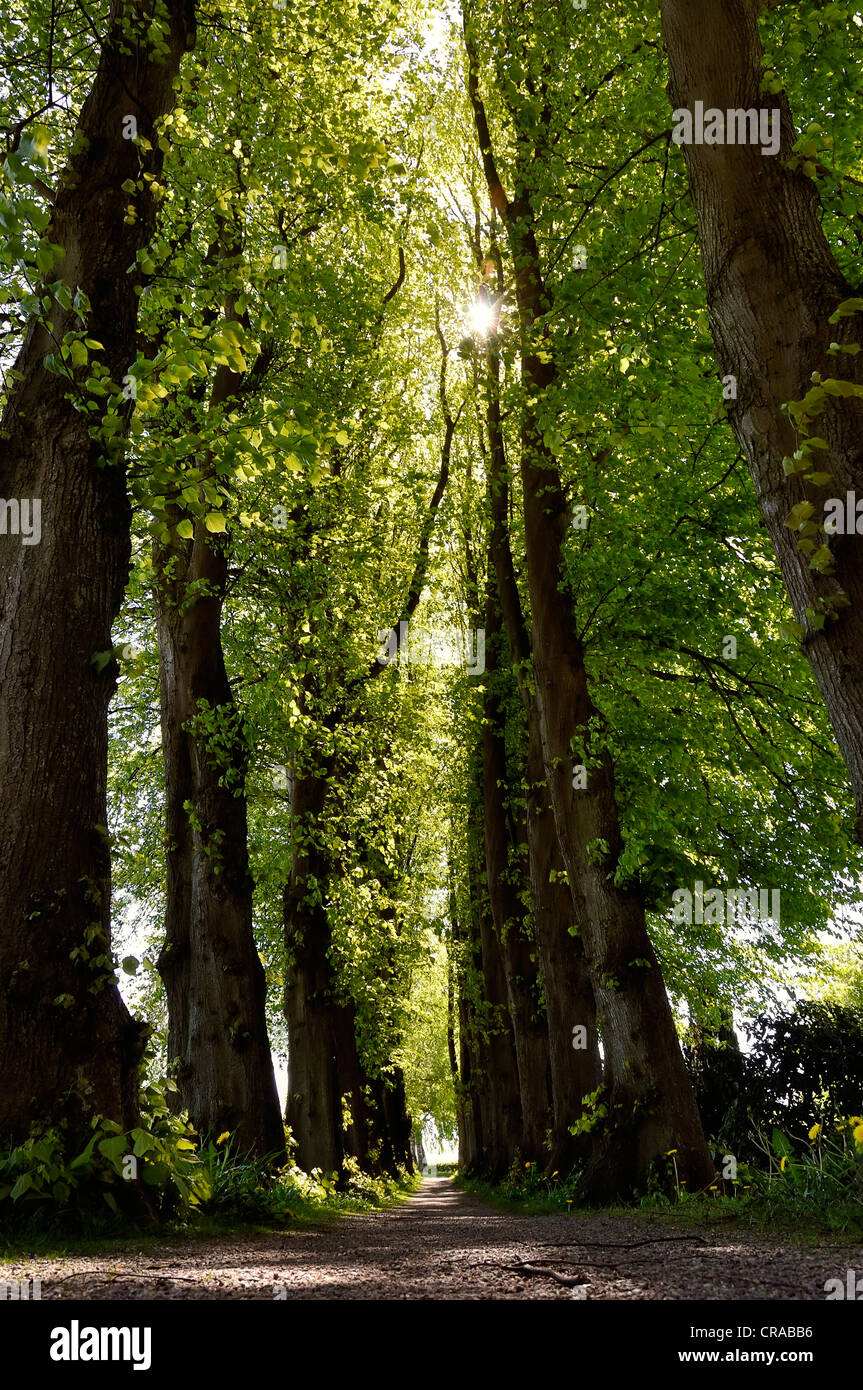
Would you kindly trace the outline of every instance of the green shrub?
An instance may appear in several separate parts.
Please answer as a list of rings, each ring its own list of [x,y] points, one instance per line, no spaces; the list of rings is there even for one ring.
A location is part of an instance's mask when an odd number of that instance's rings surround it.
[[[185,1119],[170,1112],[166,1093],[177,1089],[171,1080],[145,1085],[140,1094],[141,1124],[126,1133],[116,1122],[97,1115],[91,1120],[91,1135],[83,1147],[73,1144],[66,1126],[34,1126],[27,1140],[0,1153],[0,1224],[8,1232],[41,1227],[92,1231],[121,1224],[133,1217],[163,1217],[182,1214],[200,1206],[210,1195],[209,1179],[198,1155],[194,1132]]]

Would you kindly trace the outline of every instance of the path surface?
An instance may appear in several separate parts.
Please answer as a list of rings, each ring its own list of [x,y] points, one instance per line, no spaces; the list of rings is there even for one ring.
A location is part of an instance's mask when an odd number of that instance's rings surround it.
[[[397,1208],[345,1217],[327,1228],[213,1240],[189,1240],[114,1251],[104,1256],[68,1256],[0,1266],[0,1277],[42,1279],[42,1299],[274,1299],[520,1299],[739,1299],[824,1300],[824,1281],[863,1268],[863,1247],[800,1248],[727,1226],[679,1231],[664,1223],[597,1215],[562,1217],[517,1216],[491,1208],[458,1190],[448,1178],[426,1178],[417,1196]],[[577,1282],[562,1285],[546,1273],[531,1274],[510,1268],[525,1263]]]

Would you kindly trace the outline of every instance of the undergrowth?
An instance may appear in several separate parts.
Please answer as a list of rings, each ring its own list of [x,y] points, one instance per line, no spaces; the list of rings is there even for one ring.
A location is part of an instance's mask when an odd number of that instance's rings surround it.
[[[731,1156],[714,1149],[717,1181],[701,1192],[689,1193],[684,1183],[674,1181],[669,1191],[657,1188],[625,1205],[602,1209],[630,1217],[639,1215],[687,1224],[700,1224],[741,1222],[805,1239],[829,1237],[856,1240],[863,1237],[863,1120],[859,1116],[839,1121],[829,1132],[814,1124],[806,1139],[794,1140],[775,1127],[769,1137],[759,1133],[752,1138],[763,1159],[757,1163],[737,1165]],[[458,1171],[457,1184],[482,1200],[508,1211],[538,1215],[553,1214],[574,1216],[591,1208],[579,1199],[579,1171],[568,1174],[543,1171],[537,1164],[516,1162],[502,1181],[492,1182]]]
[[[303,1171],[291,1157],[287,1162],[241,1153],[230,1133],[201,1144],[185,1118],[171,1113],[167,1097],[174,1084],[169,1081],[145,1086],[141,1093],[141,1125],[128,1132],[100,1116],[93,1117],[89,1139],[73,1143],[63,1126],[35,1126],[27,1140],[0,1153],[0,1254],[109,1244],[136,1235],[216,1233],[241,1226],[274,1227],[319,1223],[348,1212],[359,1212],[395,1203],[414,1192],[421,1178],[402,1172],[397,1178],[369,1176],[348,1158],[341,1174]],[[286,1137],[288,1153],[294,1146],[289,1133]]]

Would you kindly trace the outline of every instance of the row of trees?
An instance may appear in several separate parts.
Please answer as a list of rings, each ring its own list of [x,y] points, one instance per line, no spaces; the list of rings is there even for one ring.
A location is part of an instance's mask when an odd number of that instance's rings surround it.
[[[284,1148],[270,1042],[290,1051],[287,1118],[302,1165],[393,1172],[410,1162],[410,1110],[457,1120],[464,1164],[495,1176],[520,1159],[582,1173],[585,1194],[603,1200],[642,1186],[671,1150],[690,1191],[712,1180],[713,1164],[677,1036],[681,1013],[716,1027],[808,949],[839,903],[854,898],[863,803],[855,537],[826,535],[816,519],[821,497],[853,490],[860,463],[859,309],[852,278],[860,232],[855,119],[834,116],[843,83],[858,90],[853,7],[837,4],[790,17],[754,4],[666,4],[646,18],[615,4],[602,20],[571,8],[465,0],[460,24],[430,37],[418,12],[393,6],[278,7],[240,0],[217,12],[167,0],[113,0],[86,43],[81,10],[46,4],[27,33],[12,7],[4,204],[8,343],[0,492],[42,499],[42,544],[0,546],[3,624],[0,696],[0,1135],[15,1142],[37,1121],[86,1131],[93,1113],[137,1124],[137,1074],[148,1030],[128,1013],[112,970],[111,921],[143,938],[140,1002],[163,1027],[182,1102],[200,1133],[236,1132],[241,1148],[277,1154]],[[783,142],[775,160],[750,145],[673,145],[671,106],[779,107]],[[781,890],[782,922],[671,922],[671,892],[701,881]],[[466,632],[474,659],[454,668],[417,661],[417,626]],[[815,121],[798,139],[786,88]]]

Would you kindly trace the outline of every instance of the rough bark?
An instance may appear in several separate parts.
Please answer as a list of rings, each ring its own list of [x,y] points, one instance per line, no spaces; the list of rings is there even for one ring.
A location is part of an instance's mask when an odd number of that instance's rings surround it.
[[[293,776],[291,800],[294,843],[290,881],[284,890],[284,917],[286,958],[284,1003],[289,1039],[288,1092],[285,1119],[297,1143],[296,1160],[307,1171],[317,1167],[326,1172],[341,1171],[345,1151],[338,1061],[339,1037],[344,1035],[348,1020],[337,1017],[341,1009],[334,996],[334,975],[329,955],[330,935],[325,898],[329,874],[328,860],[316,833],[326,798],[326,768],[321,772],[310,770]]]
[[[482,747],[478,745],[473,754],[476,804],[469,827],[470,871],[468,885],[471,942],[478,959],[478,998],[474,1005],[476,1036],[475,1094],[479,1102],[482,1142],[476,1165],[477,1170],[492,1180],[503,1177],[522,1148],[523,1125],[518,1067],[500,939],[496,931],[487,888],[485,858],[482,794]]]
[[[530,862],[532,913],[545,993],[553,1115],[549,1169],[565,1174],[586,1154],[586,1142],[570,1134],[570,1126],[584,1114],[583,1099],[601,1086],[602,1064],[599,1050],[595,1000],[581,937],[570,932],[575,923],[572,901],[546,786],[539,726],[537,719],[531,725],[527,762],[526,833]]]
[[[506,807],[506,790],[511,780],[508,773],[504,727],[505,713],[500,685],[503,675],[498,668],[498,645],[502,638],[499,606],[491,575],[486,612],[486,675],[484,689],[483,750],[483,795],[485,858],[491,914],[500,949],[517,1060],[522,1117],[521,1159],[542,1164],[547,1161],[546,1134],[550,1127],[548,1069],[548,1028],[544,1013],[540,1011],[537,964],[533,944],[523,933],[531,928],[518,886],[523,867],[518,863],[515,839],[515,819]]]
[[[557,378],[552,345],[545,328],[536,322],[551,307],[543,281],[527,172],[531,156],[525,141],[520,139],[519,172],[512,200],[506,195],[497,170],[479,84],[476,52],[466,11],[465,34],[469,58],[469,89],[490,199],[503,220],[515,269],[518,315],[526,345],[521,358],[524,392],[520,457],[536,693],[545,766],[557,832],[575,902],[584,902],[578,922],[594,989],[605,1055],[605,1114],[595,1128],[596,1146],[583,1178],[583,1191],[592,1199],[607,1199],[646,1186],[653,1163],[665,1167],[668,1150],[676,1149],[678,1172],[693,1190],[711,1179],[713,1167],[684,1065],[659,965],[647,932],[643,905],[635,894],[620,890],[612,881],[621,846],[612,762],[604,749],[592,761],[586,790],[572,789],[573,742],[597,715],[588,686],[583,644],[576,630],[572,601],[561,585],[563,541],[569,514],[554,457],[546,447],[537,414]],[[542,339],[542,360],[537,349],[537,335]]]
[[[42,500],[42,543],[26,547],[10,535],[0,542],[0,1049],[0,1136],[20,1140],[34,1118],[55,1122],[99,1112],[128,1128],[137,1117],[137,1069],[146,1033],[122,1003],[110,965],[110,866],[106,825],[107,709],[117,680],[114,660],[98,671],[91,658],[111,648],[111,628],[123,599],[130,554],[130,509],[121,450],[111,452],[89,433],[100,414],[77,409],[86,397],[83,367],[73,381],[45,370],[45,359],[80,322],[75,311],[53,304],[47,326],[32,319],[15,365],[17,374],[0,425],[0,494]],[[194,46],[193,0],[167,0],[166,53],[155,62],[147,44],[148,3],[112,4],[97,73],[77,123],[76,150],[60,179],[46,237],[66,251],[51,275],[90,298],[85,325],[117,389],[135,356],[137,277],[127,272],[154,229],[154,205],[147,181],[136,198],[137,220],[127,225],[125,181],[158,172],[161,159],[154,122],[174,105],[173,81],[184,53]],[[153,148],[147,153],[124,136],[124,122],[130,114]]]
[[[600,1086],[602,1069],[598,1046],[595,1001],[580,937],[569,932],[574,923],[573,903],[548,796],[543,760],[539,713],[531,678],[532,652],[514,568],[508,529],[509,472],[501,423],[500,400],[500,362],[496,334],[491,335],[486,353],[486,419],[489,442],[489,492],[492,527],[490,545],[503,624],[523,704],[528,736],[526,767],[526,834],[530,872],[532,915],[545,992],[553,1114],[549,1171],[568,1172],[585,1153],[586,1143],[570,1134],[570,1126],[583,1115],[582,1099]],[[585,1030],[574,1037],[576,1027]]]
[[[326,901],[335,868],[321,839],[322,821],[336,760],[327,756],[316,769],[311,767],[293,777],[291,798],[294,838],[291,877],[284,891],[284,920],[286,955],[284,1005],[289,1037],[288,1094],[285,1119],[297,1143],[296,1160],[306,1170],[317,1167],[344,1176],[344,1160],[350,1156],[368,1173],[396,1175],[398,1166],[410,1167],[410,1124],[405,1112],[403,1079],[397,1071],[392,1077],[372,1076],[366,1069],[358,1047],[355,1003],[340,991],[331,955],[332,939]]]
[[[252,916],[253,881],[249,870],[245,786],[247,750],[242,722],[227,675],[221,641],[221,619],[228,574],[226,547],[198,523],[194,539],[184,543],[173,530],[171,542],[157,548],[156,618],[159,643],[163,754],[166,784],[166,900],[165,941],[157,964],[166,989],[169,1020],[168,1051],[184,1107],[201,1135],[231,1131],[241,1151],[278,1155],[284,1152],[284,1139],[266,1020],[266,981],[254,940]],[[217,737],[204,725],[216,720]]]
[[[828,543],[836,568],[831,576],[814,571],[784,521],[797,501],[812,500],[819,521],[827,498],[863,495],[863,399],[833,397],[811,430],[830,446],[817,452],[813,469],[833,475],[825,488],[785,475],[781,459],[792,455],[800,442],[782,405],[805,397],[813,374],[863,384],[863,354],[827,356],[829,343],[861,342],[863,319],[858,313],[830,325],[827,320],[842,300],[861,294],[844,279],[822,230],[820,201],[815,181],[787,164],[796,135],[786,96],[761,94],[763,55],[757,24],[758,0],[663,0],[662,21],[670,68],[669,94],[674,108],[690,108],[700,99],[707,107],[781,110],[781,147],[775,156],[762,155],[759,144],[683,145],[683,149],[698,226],[710,323],[719,373],[736,377],[738,398],[728,404],[731,425],[748,461],[762,515],[776,553],[796,619],[804,629],[803,648],[811,664],[851,780],[857,806],[856,837],[863,843],[863,572],[857,535],[836,536]],[[851,603],[816,631],[805,614],[842,589]]]
[[[452,940],[450,999],[454,1001],[457,995],[458,1023],[458,1063],[456,1067],[454,1020],[452,1010],[448,1034],[450,1045],[450,1063],[456,1089],[456,1102],[458,1122],[458,1162],[461,1170],[472,1173],[478,1169],[482,1152],[482,1111],[478,1089],[478,1064],[477,1045],[478,1033],[474,1003],[474,981],[481,976],[481,959],[463,919],[459,916],[456,889],[450,868],[451,877],[449,897]]]

